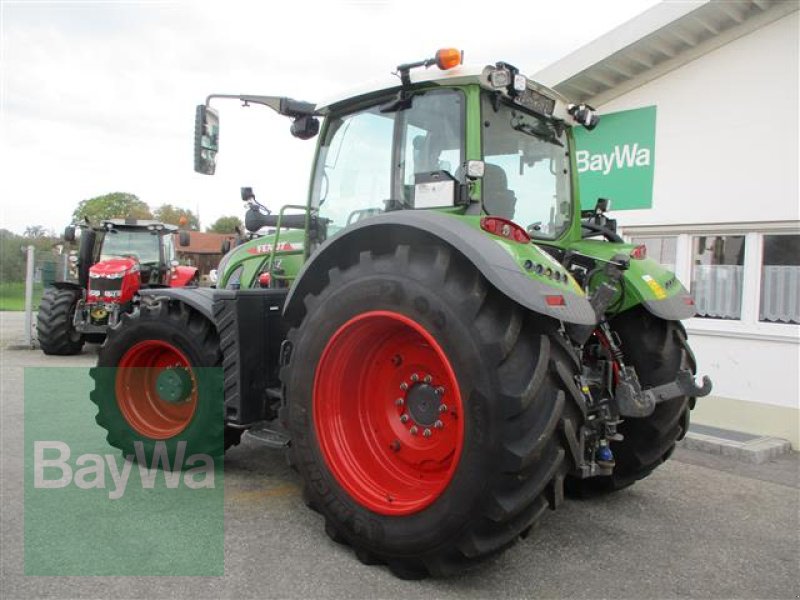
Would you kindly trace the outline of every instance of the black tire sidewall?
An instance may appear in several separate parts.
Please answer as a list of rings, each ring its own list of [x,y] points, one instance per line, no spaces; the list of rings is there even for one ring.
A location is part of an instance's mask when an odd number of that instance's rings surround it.
[[[186,441],[184,461],[193,454],[203,453],[215,457],[223,455],[223,392],[221,367],[212,363],[195,335],[178,321],[141,318],[137,315],[110,335],[100,353],[97,368],[92,371],[96,386],[92,398],[98,405],[97,423],[108,430],[108,442],[122,450],[125,455],[135,454],[135,442],[141,441],[148,461],[152,460],[154,450],[159,441],[165,444],[171,461],[175,458],[179,442]],[[137,343],[151,340],[160,340],[168,343],[184,353],[192,366],[198,392],[197,406],[190,422],[180,434],[165,440],[155,440],[137,432],[124,417],[117,402],[115,386],[118,365],[127,350]]]
[[[358,539],[358,546],[380,548],[382,555],[411,556],[434,550],[443,540],[450,539],[474,517],[479,515],[486,485],[495,467],[500,446],[499,434],[501,417],[488,392],[493,384],[487,370],[482,364],[479,344],[470,326],[455,304],[448,303],[445,297],[420,281],[397,275],[367,273],[326,289],[306,316],[293,347],[291,374],[287,382],[287,390],[294,457],[321,511],[345,528],[344,536]],[[360,505],[347,494],[329,470],[320,449],[313,420],[313,386],[318,361],[330,338],[339,327],[357,315],[374,310],[392,311],[410,318],[423,327],[434,337],[447,355],[459,383],[463,410],[464,439],[458,465],[448,486],[433,503],[419,512],[410,515],[389,517],[375,513]]]

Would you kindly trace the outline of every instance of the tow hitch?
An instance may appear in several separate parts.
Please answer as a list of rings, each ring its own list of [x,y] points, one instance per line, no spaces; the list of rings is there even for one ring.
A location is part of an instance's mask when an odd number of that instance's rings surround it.
[[[651,388],[642,390],[635,372],[632,367],[624,367],[620,369],[619,380],[615,390],[615,398],[620,416],[627,417],[641,418],[649,416],[653,413],[658,403],[684,396],[696,398],[706,396],[711,392],[712,382],[708,376],[703,376],[701,385],[697,385],[691,371],[687,369],[679,370],[675,381]]]

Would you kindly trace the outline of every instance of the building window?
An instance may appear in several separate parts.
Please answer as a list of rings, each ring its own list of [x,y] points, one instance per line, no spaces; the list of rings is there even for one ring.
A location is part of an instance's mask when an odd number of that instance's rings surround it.
[[[677,236],[666,236],[664,237],[632,237],[632,243],[636,245],[642,245],[646,246],[648,259],[649,257],[659,263],[671,271],[675,272],[677,247]]]
[[[800,235],[763,235],[763,242],[759,320],[763,322],[787,323],[800,324]]]
[[[696,236],[693,240],[691,290],[694,297],[698,317],[706,318],[736,320],[741,319],[744,260],[745,235],[725,235],[723,236]]]

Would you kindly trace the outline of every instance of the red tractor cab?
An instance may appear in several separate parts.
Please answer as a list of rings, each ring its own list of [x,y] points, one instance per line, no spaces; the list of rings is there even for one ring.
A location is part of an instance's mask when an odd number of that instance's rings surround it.
[[[175,238],[178,230],[176,226],[151,220],[121,219],[108,219],[97,225],[81,225],[80,248],[74,264],[77,272],[77,281],[57,281],[45,291],[38,314],[37,328],[40,345],[46,354],[65,355],[78,353],[85,342],[102,343],[109,326],[115,325],[123,314],[133,310],[134,300],[141,288],[197,286],[199,275],[195,267],[181,266],[176,259]],[[76,226],[70,226],[65,230],[64,239],[72,243],[76,238]],[[181,247],[190,244],[189,231],[179,231],[178,236]]]

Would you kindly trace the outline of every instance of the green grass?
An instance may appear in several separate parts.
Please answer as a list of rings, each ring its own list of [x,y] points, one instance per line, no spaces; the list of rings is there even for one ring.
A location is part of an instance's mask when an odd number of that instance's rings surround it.
[[[25,307],[25,286],[24,282],[0,282],[0,311],[23,311]],[[33,310],[37,309],[43,293],[43,285],[40,283],[34,283],[33,292]]]

